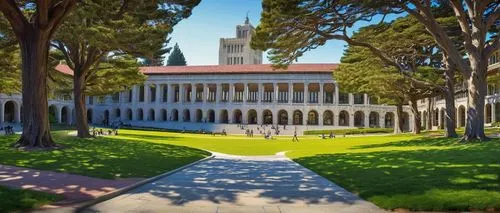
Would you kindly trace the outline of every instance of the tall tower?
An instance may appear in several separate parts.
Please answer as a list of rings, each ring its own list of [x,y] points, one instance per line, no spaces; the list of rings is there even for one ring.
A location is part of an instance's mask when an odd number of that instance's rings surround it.
[[[251,64],[262,64],[262,57],[263,53],[259,50],[254,50],[250,47],[250,43],[252,35],[255,29],[250,23],[247,14],[247,16],[243,25],[236,25],[236,38],[220,38],[219,55],[219,65]]]

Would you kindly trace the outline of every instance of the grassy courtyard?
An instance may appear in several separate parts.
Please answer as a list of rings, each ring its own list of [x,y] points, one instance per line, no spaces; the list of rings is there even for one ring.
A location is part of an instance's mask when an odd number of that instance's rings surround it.
[[[300,142],[294,144],[288,136],[267,140],[259,136],[252,138],[241,136],[218,136],[151,131],[129,130],[121,130],[119,135],[87,140],[81,140],[67,135],[67,131],[55,131],[54,135],[58,143],[64,145],[65,149],[49,152],[23,152],[15,151],[7,146],[16,138],[12,137],[0,137],[0,164],[21,166],[72,173],[104,178],[129,177],[149,177],[207,156],[207,150],[236,155],[273,155],[278,152],[287,151],[287,156],[304,166],[383,208],[390,209],[402,208],[414,210],[476,210],[500,209],[500,139],[495,139],[482,143],[459,144],[457,139],[446,139],[439,137],[405,135],[389,136],[351,137],[342,137],[334,139],[322,139],[315,135],[299,137]]]

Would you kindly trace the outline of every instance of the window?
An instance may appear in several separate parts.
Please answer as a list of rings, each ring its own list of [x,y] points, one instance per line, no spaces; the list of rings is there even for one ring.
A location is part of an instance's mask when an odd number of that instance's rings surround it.
[[[339,93],[339,104],[349,104],[349,94],[347,93]]]
[[[354,104],[364,104],[364,95],[362,94],[354,94]]]
[[[243,57],[241,57],[240,63],[243,64]]]

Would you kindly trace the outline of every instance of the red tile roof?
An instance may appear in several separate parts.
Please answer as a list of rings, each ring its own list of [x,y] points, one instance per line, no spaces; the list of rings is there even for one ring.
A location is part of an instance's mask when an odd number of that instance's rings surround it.
[[[328,63],[329,64],[290,64],[287,69],[280,69],[274,70],[270,64],[233,65],[214,65],[192,66],[163,66],[145,67],[141,67],[141,72],[147,75],[163,75],[202,74],[211,74],[215,73],[220,74],[252,74],[275,73],[281,74],[298,73],[332,73],[338,66],[338,64]],[[66,74],[72,75],[73,71],[66,65],[58,65],[56,69]]]

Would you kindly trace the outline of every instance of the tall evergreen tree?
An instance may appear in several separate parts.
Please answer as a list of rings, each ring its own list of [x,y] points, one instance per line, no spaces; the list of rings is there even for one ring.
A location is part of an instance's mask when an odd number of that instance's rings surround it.
[[[167,62],[167,66],[186,66],[187,64],[184,56],[177,43],[176,43],[171,54],[170,54]]]
[[[84,4],[80,4],[76,10],[70,15],[55,36],[51,45],[60,52],[69,67],[74,71],[73,80],[73,87],[76,117],[76,126],[79,137],[90,137],[86,113],[85,97],[89,95],[102,94],[109,92],[116,92],[115,88],[106,86],[107,81],[114,81],[113,84],[121,83],[125,84],[117,87],[124,89],[126,85],[130,86],[144,80],[137,68],[137,62],[133,63],[130,57],[138,57],[148,59],[155,65],[162,54],[166,38],[172,31],[173,26],[183,19],[191,15],[192,10],[201,0],[185,0],[181,1],[173,0],[151,1],[134,0],[130,1],[113,0],[109,1],[89,0]],[[108,66],[115,64],[115,68]]]

